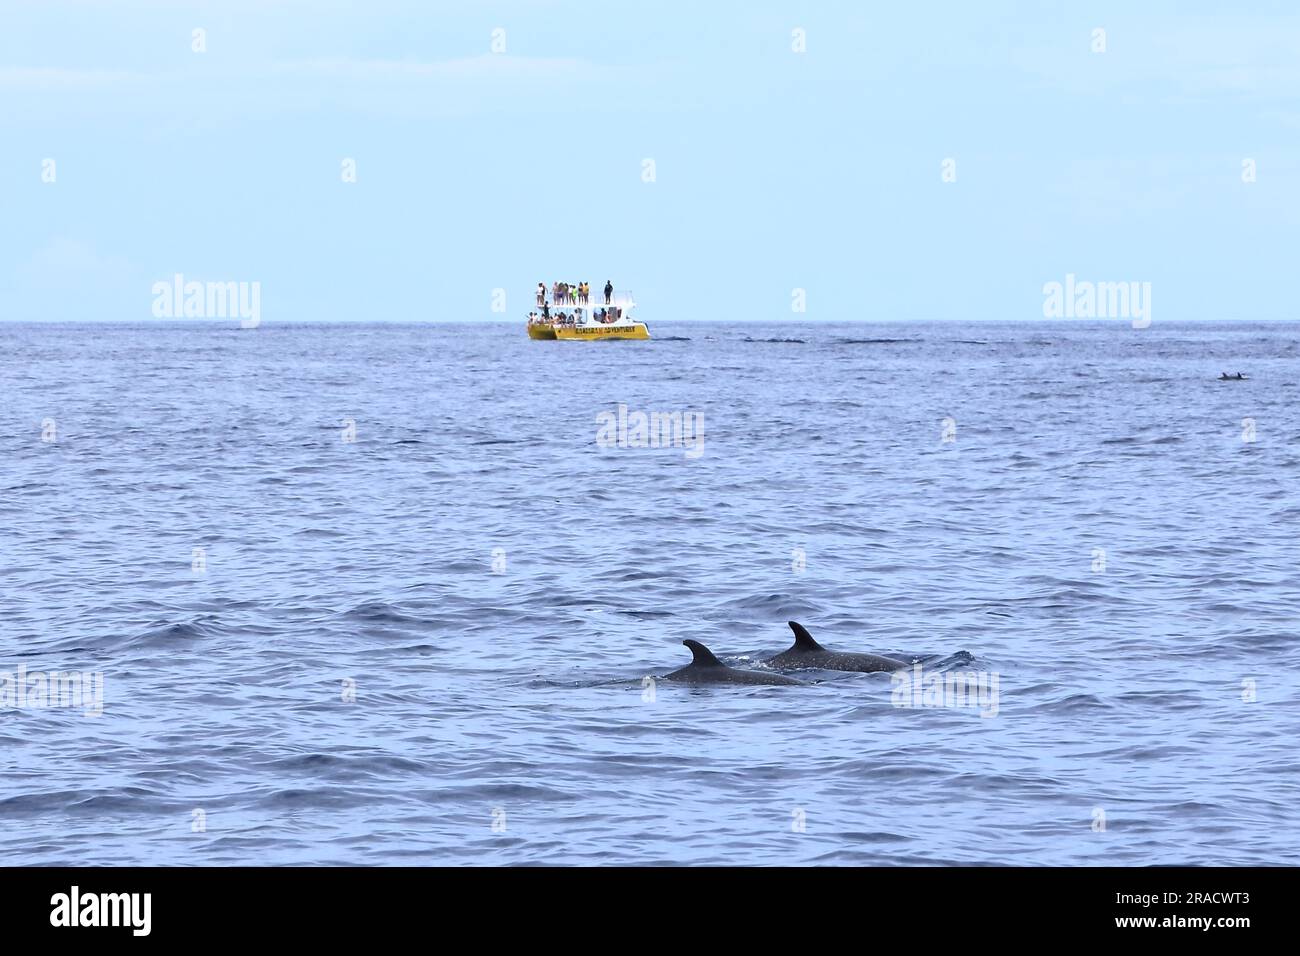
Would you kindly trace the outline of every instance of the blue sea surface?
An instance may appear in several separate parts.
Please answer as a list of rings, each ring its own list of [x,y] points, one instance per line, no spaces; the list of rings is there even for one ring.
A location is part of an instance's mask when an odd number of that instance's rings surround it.
[[[0,864],[1300,864],[1300,676],[1300,325],[1120,322],[787,324],[654,323],[652,342],[529,342],[521,325],[269,325],[245,331],[226,323],[0,325],[0,671],[102,673],[103,715],[72,706],[0,706]],[[890,674],[809,673],[807,687],[691,687],[643,679],[687,664],[686,637],[745,667],[791,644],[787,620],[801,621],[826,646],[922,659],[936,671],[996,678],[996,707],[902,705]],[[703,449],[598,444],[599,414],[637,411],[702,415]]]

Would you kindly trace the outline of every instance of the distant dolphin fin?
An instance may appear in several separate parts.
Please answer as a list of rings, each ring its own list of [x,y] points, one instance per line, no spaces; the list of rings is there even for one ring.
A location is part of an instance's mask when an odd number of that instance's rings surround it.
[[[708,648],[695,640],[687,639],[682,641],[683,645],[687,647],[691,650],[693,657],[692,665],[700,666],[724,666]]]
[[[795,648],[806,651],[821,651],[825,650],[811,635],[804,626],[794,621],[787,622],[795,635]]]

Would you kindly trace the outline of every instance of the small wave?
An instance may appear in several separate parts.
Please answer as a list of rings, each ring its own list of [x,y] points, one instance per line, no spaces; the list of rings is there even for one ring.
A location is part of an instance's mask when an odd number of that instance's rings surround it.
[[[1029,709],[1036,712],[1051,714],[1074,714],[1094,711],[1105,711],[1113,709],[1113,705],[1106,702],[1096,695],[1084,693],[1079,693],[1035,706]]]
[[[908,654],[897,655],[897,657],[910,663],[925,663],[931,671],[944,671],[974,664],[976,659],[971,653],[965,650],[960,650],[944,656],[937,654],[926,655]]]
[[[383,602],[376,601],[361,604],[343,613],[344,618],[370,623],[407,623],[420,624],[425,623],[422,619],[411,614],[397,606]]]
[[[896,344],[911,343],[922,341],[920,339],[910,338],[867,338],[863,339],[855,338],[840,338],[835,340],[833,344],[842,345]]]
[[[821,612],[820,608],[792,595],[783,593],[769,593],[748,596],[734,599],[728,603],[728,607],[738,610],[752,613],[761,620],[774,620],[781,621],[815,616]]]
[[[141,633],[130,640],[130,645],[140,647],[164,647],[217,637],[227,631],[214,615],[203,615],[188,621],[168,623],[157,625]]]

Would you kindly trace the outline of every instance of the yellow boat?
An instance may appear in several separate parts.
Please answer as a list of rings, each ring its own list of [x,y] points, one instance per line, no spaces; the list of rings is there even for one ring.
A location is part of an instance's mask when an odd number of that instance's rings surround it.
[[[540,303],[543,311],[529,313],[527,329],[530,340],[586,340],[615,339],[648,340],[650,336],[646,324],[631,317],[635,302],[630,292],[614,292],[607,301],[589,302],[570,299],[552,304],[545,295]]]

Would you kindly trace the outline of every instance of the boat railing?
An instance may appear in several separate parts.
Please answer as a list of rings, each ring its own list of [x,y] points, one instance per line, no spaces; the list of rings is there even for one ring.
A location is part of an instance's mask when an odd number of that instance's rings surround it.
[[[553,297],[549,289],[545,293],[544,303],[552,308],[598,308],[609,305],[621,308],[630,308],[636,304],[631,290],[616,290],[611,294],[610,301],[606,303],[603,291],[594,289],[585,299],[574,296]],[[537,301],[534,294],[533,301]]]
[[[580,325],[628,324],[637,321],[621,307],[615,306],[611,303],[607,310],[615,314],[604,319],[600,318],[599,314],[607,309],[603,306],[598,308],[570,307],[561,307],[550,311],[549,315],[545,317],[540,313],[534,312],[529,319],[529,324],[548,325]]]

